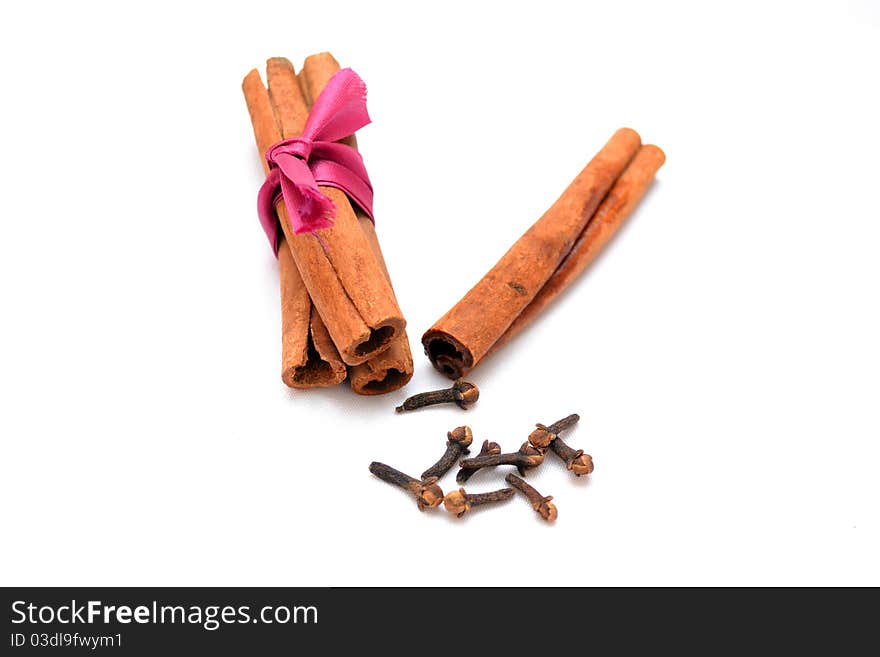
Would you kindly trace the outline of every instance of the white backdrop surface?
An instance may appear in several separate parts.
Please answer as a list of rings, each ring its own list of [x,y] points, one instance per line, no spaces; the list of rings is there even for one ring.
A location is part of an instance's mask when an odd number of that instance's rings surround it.
[[[0,268],[2,291],[0,406],[0,583],[8,585],[540,585],[879,584],[880,347],[878,198],[880,15],[875,2],[845,3],[444,3],[440,5],[300,2],[206,3],[22,3],[6,9],[0,30],[0,175]],[[376,191],[377,227],[413,344],[417,373],[404,392],[362,399],[346,388],[292,392],[281,384],[277,269],[255,217],[261,172],[239,81],[273,54],[301,59],[326,49],[367,80],[372,124],[358,136]],[[472,411],[442,408],[396,417],[392,410],[407,394],[448,384],[421,353],[418,337],[474,283],[557,196],[615,129],[626,124],[666,150],[667,162],[641,206],[598,262],[533,327],[472,373],[484,395]],[[537,421],[550,422],[573,411],[583,418],[568,440],[595,456],[596,473],[578,481],[552,459],[529,480],[557,500],[559,520],[546,527],[522,499],[456,520],[441,510],[420,514],[404,495],[373,479],[366,467],[375,458],[417,474],[442,453],[446,431],[462,422],[513,451]],[[500,477],[473,478],[473,491],[492,489]]]

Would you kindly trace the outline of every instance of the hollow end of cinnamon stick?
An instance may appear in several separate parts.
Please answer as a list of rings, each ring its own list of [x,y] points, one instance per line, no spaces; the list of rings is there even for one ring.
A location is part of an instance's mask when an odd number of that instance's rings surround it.
[[[377,374],[366,379],[360,380],[354,376],[351,377],[351,387],[356,394],[368,396],[385,394],[399,389],[406,385],[412,377],[413,373],[403,368],[393,368],[388,368]]]
[[[385,394],[400,389],[410,381],[414,373],[413,360],[405,330],[399,337],[395,339],[390,348],[382,354],[360,365],[349,368],[349,377],[351,388],[356,394],[365,395],[376,395]]]
[[[452,379],[460,378],[467,374],[474,365],[473,355],[468,347],[452,335],[441,330],[431,329],[424,334],[422,340],[425,352],[428,357],[437,370]]]
[[[323,321],[311,305],[311,315],[307,330],[307,340],[305,353],[300,355],[297,363],[291,363],[287,354],[287,350],[283,348],[283,366],[282,379],[288,387],[303,389],[319,387],[330,387],[342,383],[347,375],[347,369],[329,335]]]
[[[388,323],[374,328],[370,327],[365,339],[350,345],[341,352],[344,361],[351,365],[358,365],[383,352],[403,329],[405,325],[394,318],[389,318]]]
[[[282,380],[289,387],[297,389],[307,389],[319,387],[331,387],[343,382],[346,377],[346,369],[343,363],[338,369],[334,364],[324,360],[313,351],[314,345],[310,343],[310,353],[309,357],[304,365],[291,367],[282,372]]]

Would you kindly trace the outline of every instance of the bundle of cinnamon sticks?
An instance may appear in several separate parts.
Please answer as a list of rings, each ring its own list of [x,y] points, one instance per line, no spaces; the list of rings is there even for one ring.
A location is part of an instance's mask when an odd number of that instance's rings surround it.
[[[523,235],[479,282],[422,336],[425,351],[435,368],[450,378],[456,379],[471,371],[485,356],[497,350],[523,329],[587,267],[613,236],[644,195],[665,159],[663,151],[655,145],[641,145],[641,138],[633,129],[619,129],[568,187],[548,211]]]
[[[282,324],[282,379],[289,387],[302,388],[333,386],[348,378],[355,393],[369,395],[391,392],[405,385],[413,375],[413,362],[402,313],[396,301],[373,222],[337,188],[321,186],[320,190],[336,205],[333,226],[310,233],[294,235],[284,203],[279,199],[275,207],[283,234],[278,250]],[[267,89],[256,69],[249,72],[242,85],[252,123],[257,147],[262,158],[269,148],[283,139],[301,135],[312,105],[340,66],[328,52],[307,57],[299,74],[286,58],[273,58],[267,61]],[[356,149],[354,135],[342,141]],[[269,173],[269,163],[264,159],[265,171]]]

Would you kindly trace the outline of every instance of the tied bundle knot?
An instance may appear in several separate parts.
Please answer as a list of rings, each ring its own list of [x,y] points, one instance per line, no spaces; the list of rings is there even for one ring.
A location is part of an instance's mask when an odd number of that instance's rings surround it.
[[[269,148],[266,154],[266,158],[271,167],[278,167],[278,157],[284,155],[290,155],[301,159],[307,162],[311,156],[313,148],[313,140],[303,137],[295,137],[280,141]]]
[[[331,227],[337,209],[333,201],[320,190],[321,186],[339,189],[372,220],[373,190],[363,161],[357,150],[338,141],[353,134],[370,121],[366,106],[366,87],[360,77],[350,69],[341,69],[335,73],[314,103],[301,135],[282,140],[270,147],[265,155],[270,171],[258,194],[258,212],[261,224],[276,254],[279,246],[279,219],[275,210],[276,203],[283,200],[294,234],[312,233],[318,230]]]

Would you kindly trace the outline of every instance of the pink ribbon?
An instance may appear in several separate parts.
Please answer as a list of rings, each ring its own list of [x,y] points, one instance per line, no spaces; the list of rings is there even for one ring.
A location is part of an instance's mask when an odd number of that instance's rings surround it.
[[[361,156],[354,148],[335,142],[352,134],[371,121],[366,108],[366,84],[353,70],[345,68],[336,72],[314,103],[301,136],[283,140],[272,146],[265,154],[271,169],[258,194],[258,210],[261,224],[276,254],[278,250],[278,217],[274,208],[279,199],[283,198],[294,234],[309,233],[332,226],[335,209],[333,202],[319,190],[319,185],[340,189],[372,219],[373,190]]]

